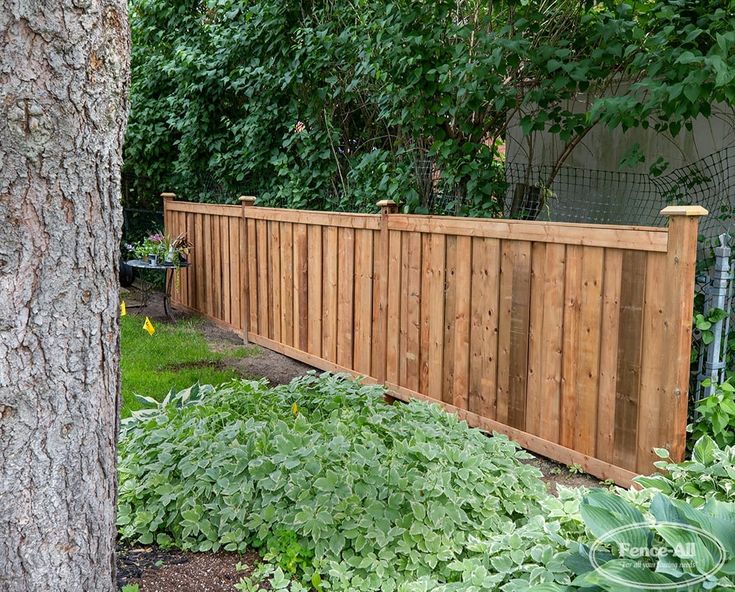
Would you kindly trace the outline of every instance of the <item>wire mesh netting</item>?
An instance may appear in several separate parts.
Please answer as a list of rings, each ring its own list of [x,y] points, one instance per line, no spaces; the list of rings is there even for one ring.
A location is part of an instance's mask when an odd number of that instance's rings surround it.
[[[520,217],[546,220],[608,224],[625,224],[659,226],[666,225],[659,211],[670,204],[696,204],[707,208],[711,215],[702,220],[701,233],[707,237],[714,237],[723,232],[731,233],[733,208],[735,208],[735,147],[728,147],[688,165],[658,176],[619,171],[602,171],[568,167],[532,166],[516,163],[507,163],[505,168],[508,188],[504,204],[505,214],[509,216],[514,202],[521,200]]]

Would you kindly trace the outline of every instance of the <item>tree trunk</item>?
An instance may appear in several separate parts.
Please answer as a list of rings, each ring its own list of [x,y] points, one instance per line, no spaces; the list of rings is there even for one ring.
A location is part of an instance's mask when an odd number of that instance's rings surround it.
[[[118,256],[121,222],[119,199],[122,140],[126,123],[129,64],[129,38],[125,0],[0,0],[0,339],[0,589],[4,592],[113,592],[114,568],[116,479],[115,472],[119,386],[118,303]]]

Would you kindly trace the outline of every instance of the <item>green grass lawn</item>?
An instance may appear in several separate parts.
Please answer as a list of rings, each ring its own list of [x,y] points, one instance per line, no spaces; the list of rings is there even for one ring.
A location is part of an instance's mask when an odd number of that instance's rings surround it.
[[[135,393],[161,400],[171,389],[181,390],[197,382],[204,384],[219,384],[239,376],[234,369],[226,367],[225,363],[228,359],[241,358],[250,355],[252,348],[235,347],[223,352],[212,351],[198,328],[204,321],[197,319],[186,320],[173,324],[154,322],[156,330],[152,337],[143,328],[145,317],[130,314],[121,318],[122,417],[129,416],[131,411],[140,408]]]

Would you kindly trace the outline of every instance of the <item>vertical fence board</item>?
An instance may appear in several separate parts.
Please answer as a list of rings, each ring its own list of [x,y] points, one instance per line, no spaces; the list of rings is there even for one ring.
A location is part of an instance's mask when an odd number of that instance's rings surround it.
[[[499,307],[498,332],[498,363],[496,409],[497,420],[508,425],[509,417],[511,346],[511,335],[513,295],[513,281],[514,263],[512,246],[513,242],[508,240],[502,240],[500,250]]]
[[[574,437],[574,449],[589,455],[595,455],[597,430],[600,348],[600,332],[602,313],[602,280],[604,249],[596,247],[583,247],[582,256],[581,296],[578,341],[578,360],[576,384],[576,421]]]
[[[354,271],[355,249],[354,230],[350,228],[340,228],[338,239],[338,302],[337,335],[337,364],[341,366],[351,368],[353,364],[354,304],[354,288],[355,280]]]
[[[543,354],[545,346],[543,339],[544,314],[545,310],[544,301],[546,297],[544,290],[546,262],[546,243],[533,243],[531,257],[531,284],[528,359],[528,380],[527,385],[526,408],[525,430],[534,434],[539,434],[542,417],[541,419],[543,368]]]
[[[212,222],[213,216],[209,215],[203,216],[204,232],[203,238],[204,242],[204,256],[206,263],[204,266],[204,280],[205,284],[204,297],[204,310],[206,315],[214,316],[213,296],[214,292],[213,263],[212,234]]]
[[[492,419],[496,418],[498,326],[499,308],[500,240],[488,238],[473,238],[472,243],[472,282],[469,387],[469,396],[468,407],[470,411]]]
[[[248,294],[241,294],[241,288],[247,276],[247,271],[244,267],[250,263],[245,259],[240,266],[241,259],[240,255],[245,238],[243,234],[246,228],[242,225],[242,221],[236,218],[230,218],[229,223],[229,259],[232,264],[230,279],[230,292],[231,296],[230,311],[232,324],[236,327],[242,328],[246,326],[245,319],[242,318],[243,312],[247,312],[243,307],[243,300]]]
[[[421,300],[422,278],[422,251],[422,239],[420,233],[410,233],[403,236],[403,241],[407,247],[405,256],[408,262],[403,269],[407,277],[406,310],[406,329],[405,352],[402,356],[402,363],[405,363],[405,380],[400,384],[415,391],[419,391],[419,379],[421,371]]]
[[[443,370],[443,384],[441,394],[441,399],[451,404],[454,399],[454,364],[455,356],[454,346],[456,323],[456,276],[457,254],[457,237],[450,235],[445,238],[446,259],[445,270],[443,344]]]
[[[616,378],[616,396],[614,426],[615,432],[613,462],[621,466],[636,467],[641,363],[643,352],[643,309],[647,268],[647,253],[627,250],[622,254],[622,268],[620,306],[617,345],[618,356]]]
[[[248,249],[247,254],[248,276],[251,285],[244,296],[240,291],[241,297],[249,297],[249,312],[250,316],[248,324],[249,330],[255,333],[259,333],[259,318],[258,295],[258,263],[260,255],[258,248],[257,233],[255,220],[247,220],[247,237]]]
[[[622,272],[622,251],[618,249],[607,249],[605,253],[604,268],[602,318],[600,340],[600,359],[596,457],[607,462],[612,462],[614,454],[614,438],[616,387],[618,354],[617,347],[618,328],[620,323],[620,303]]]
[[[525,241],[513,241],[512,248],[513,281],[512,286],[512,305],[510,325],[510,339],[508,409],[508,424],[519,429],[525,429],[526,403],[528,368],[529,327],[530,317],[531,259],[531,249],[532,243]]]
[[[212,304],[211,313],[214,318],[222,319],[222,268],[221,245],[221,239],[219,219],[215,216],[210,217],[212,229],[211,231],[212,235],[212,259],[213,263],[212,268]]]
[[[268,230],[269,256],[267,263],[268,267],[268,274],[271,280],[268,287],[268,295],[269,309],[271,313],[269,320],[267,336],[277,341],[281,342],[281,320],[282,316],[281,299],[281,259],[282,257],[280,239],[280,223],[273,221],[267,221]]]
[[[307,349],[310,354],[320,357],[322,356],[322,323],[323,307],[322,294],[323,278],[322,231],[322,226],[309,225],[308,230],[308,307],[307,311],[308,321],[308,332]]]
[[[421,236],[421,274],[419,310],[420,318],[420,339],[418,351],[420,361],[418,387],[418,391],[422,393],[428,393],[430,335],[430,324],[431,320],[430,313],[430,284],[436,282],[432,276],[431,265],[432,250],[431,235],[424,232]]]
[[[293,228],[293,246],[294,268],[293,282],[294,330],[293,346],[302,351],[308,351],[308,279],[307,260],[308,256],[307,247],[307,226],[303,224],[296,224]]]
[[[373,284],[372,280],[373,266],[373,231],[360,229],[355,231],[355,257],[354,310],[354,354],[353,367],[358,373],[370,375],[371,365],[372,303]]]
[[[562,381],[560,419],[560,430],[559,443],[568,448],[573,448],[576,423],[578,385],[577,385],[579,349],[579,330],[582,294],[582,257],[583,247],[569,244],[566,249],[565,284],[565,304],[563,322],[563,338]]]
[[[457,253],[455,283],[456,284],[454,321],[456,334],[454,344],[453,360],[454,373],[452,389],[453,397],[452,404],[461,409],[469,409],[469,365],[471,320],[472,270],[472,238],[463,236],[457,238],[456,249]]]
[[[260,335],[268,337],[270,335],[269,330],[269,319],[274,312],[269,307],[268,262],[269,253],[268,246],[268,222],[264,221],[257,221],[256,225],[257,241],[257,283],[258,305],[258,331]]]
[[[280,226],[281,255],[280,260],[281,274],[280,278],[274,278],[274,281],[280,281],[281,311],[281,342],[289,346],[295,346],[294,341],[294,311],[293,307],[294,295],[293,238],[293,224],[281,221]]]
[[[330,362],[337,363],[338,309],[338,229],[334,227],[323,228],[323,267],[324,271],[323,296],[324,301],[322,323],[322,357]]]
[[[223,216],[219,218],[220,254],[220,261],[222,277],[222,291],[220,295],[220,301],[221,319],[229,325],[232,325],[232,313],[233,295],[230,289],[230,283],[232,279],[232,274],[234,269],[240,269],[240,261],[239,252],[237,257],[230,257],[230,223],[229,219]],[[238,298],[238,307],[240,303],[240,299]]]
[[[663,413],[670,413],[670,401],[665,401],[665,365],[661,363],[666,357],[670,344],[666,343],[665,324],[669,321],[666,317],[664,303],[665,291],[660,288],[665,285],[666,277],[665,255],[657,253],[649,253],[647,259],[643,319],[643,353],[641,367],[638,415],[637,446],[637,468],[641,473],[650,467],[650,460],[653,455],[652,449],[659,446],[659,430]]]
[[[406,308],[403,303],[408,299],[400,297],[403,293],[406,297],[408,292],[404,288],[407,279],[402,274],[402,255],[403,251],[402,238],[402,233],[398,231],[389,231],[388,240],[388,266],[387,287],[388,291],[386,337],[386,366],[385,377],[387,381],[396,384],[402,384],[399,375],[399,369],[401,365],[400,352],[400,342],[405,340],[405,331],[403,325],[406,321]],[[376,260],[377,265],[381,264]]]
[[[543,291],[545,296],[542,331],[542,372],[540,410],[540,421],[538,435],[549,441],[556,442],[560,441],[560,423],[562,380],[563,333],[565,303],[565,290],[566,250],[564,245],[547,244],[545,250]]]
[[[427,318],[429,343],[427,361],[428,368],[427,377],[427,395],[436,400],[442,401],[443,373],[444,322],[445,279],[446,249],[446,238],[444,234],[430,234],[429,240],[431,245],[428,257],[428,277],[423,278],[428,281],[425,286],[427,293]]]

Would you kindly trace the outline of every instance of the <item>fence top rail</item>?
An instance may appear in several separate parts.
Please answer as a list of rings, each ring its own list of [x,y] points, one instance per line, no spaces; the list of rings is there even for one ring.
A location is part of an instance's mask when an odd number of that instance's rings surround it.
[[[388,217],[388,229],[395,230],[435,233],[538,242],[549,242],[565,244],[617,248],[661,252],[667,252],[668,232],[665,228],[607,225],[591,225],[570,223],[474,218],[457,218],[438,216],[410,215],[396,214]]]
[[[242,209],[240,205],[235,205],[217,204],[169,200],[165,204],[166,210],[171,211],[184,212],[234,217],[241,217],[242,213]]]
[[[657,252],[667,252],[668,234],[667,228],[615,225],[592,225],[573,223],[440,216],[409,214],[392,214],[387,218],[388,230],[419,232],[501,239],[627,249]],[[210,204],[167,200],[166,208],[170,211],[186,212],[235,217],[243,216],[247,219],[377,230],[381,228],[381,216],[377,214],[331,212],[262,207],[243,207],[236,205]]]
[[[270,220],[284,222],[353,228],[360,229],[371,229],[376,230],[380,229],[380,216],[375,214],[346,213],[288,209],[284,208],[252,207],[245,207],[244,216],[249,219],[262,220]]]

